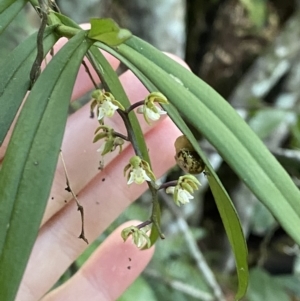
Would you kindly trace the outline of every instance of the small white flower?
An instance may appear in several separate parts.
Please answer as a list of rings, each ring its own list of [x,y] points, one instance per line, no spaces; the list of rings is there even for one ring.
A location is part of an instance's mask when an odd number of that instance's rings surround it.
[[[150,227],[148,226],[146,226],[141,229],[140,229],[136,226],[131,226],[122,230],[121,235],[121,236],[125,242],[131,234],[133,243],[139,248],[141,249],[145,247],[149,248],[151,245],[151,241],[147,233],[150,229]]]
[[[110,100],[104,100],[102,104],[100,106],[99,104],[98,115],[98,120],[102,120],[104,116],[111,117],[112,117],[117,109],[119,109],[119,107],[118,106],[113,104]]]
[[[178,200],[177,204],[180,205],[180,203],[183,204],[189,203],[190,198],[191,199],[194,199],[194,196],[192,195],[187,191],[183,189],[179,189],[178,192]]]
[[[145,180],[151,182],[151,181],[150,177],[146,174],[145,170],[139,166],[137,167],[132,169],[131,173],[130,171],[130,176],[128,181],[127,184],[129,185],[133,183],[134,181],[137,184],[142,184]]]
[[[151,245],[151,242],[149,237],[147,236],[146,231],[145,231],[142,229],[135,232],[133,233],[132,238],[134,244],[140,249],[147,245],[148,249]]]
[[[166,193],[173,194],[175,193],[175,189],[177,189],[177,192],[176,199],[174,198],[175,203],[176,203],[179,207],[182,203],[183,205],[189,203],[190,198],[191,199],[194,199],[194,196],[189,193],[188,191],[181,188],[172,186],[173,187],[169,187],[166,189]]]
[[[137,113],[144,114],[144,118],[145,118],[147,122],[147,118],[148,119],[155,121],[159,120],[160,116],[163,115],[167,114],[167,112],[163,110],[159,107],[155,105],[154,104],[152,108],[148,108],[145,104],[144,106],[140,107],[137,109]]]
[[[135,244],[140,250],[147,242],[147,241],[144,236],[139,236],[134,243],[135,243]]]
[[[124,169],[124,174],[127,178],[127,184],[129,185],[134,182],[137,184],[142,184],[145,180],[148,181],[155,181],[155,177],[149,165],[149,163],[137,156],[133,156],[129,161],[129,164],[126,165]]]

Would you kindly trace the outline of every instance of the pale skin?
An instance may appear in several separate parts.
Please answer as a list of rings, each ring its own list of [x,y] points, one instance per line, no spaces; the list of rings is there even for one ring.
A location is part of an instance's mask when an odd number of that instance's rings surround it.
[[[38,237],[35,244],[16,299],[17,301],[52,300],[59,301],[84,300],[111,301],[117,299],[144,269],[149,262],[155,249],[140,251],[129,238],[124,244],[120,234],[122,229],[131,225],[138,225],[138,221],[129,222],[116,229],[98,248],[79,271],[67,283],[52,291],[47,293],[69,266],[87,247],[86,243],[78,238],[81,224],[80,216],[70,193],[65,191],[66,183],[62,163],[58,162],[57,168],[51,192]],[[89,243],[93,241],[121,214],[124,209],[140,196],[148,187],[145,183],[141,185],[132,184],[128,186],[123,175],[123,169],[134,154],[131,146],[126,142],[123,152],[119,155],[117,151],[105,156],[105,167],[103,171],[98,170],[100,155],[97,151],[101,143],[92,143],[94,131],[98,125],[97,118],[89,119],[89,105],[86,105],[68,118],[62,149],[68,171],[71,186],[85,209],[85,233]],[[174,156],[175,152],[174,141],[181,133],[167,116],[149,126],[140,115],[139,117],[148,147],[152,163],[153,171],[157,178],[161,176],[175,164]],[[148,93],[141,83],[131,72],[127,71],[120,78],[126,92],[132,103],[142,100]],[[93,88],[92,84],[83,67],[81,67],[74,89],[72,99],[74,100]],[[119,116],[115,116],[104,122],[125,135],[124,124]],[[10,133],[0,149],[0,161],[3,159],[10,135]],[[108,60],[115,69],[118,65],[118,61],[107,54]],[[55,48],[61,48],[61,40]],[[178,58],[173,58],[183,64]]]

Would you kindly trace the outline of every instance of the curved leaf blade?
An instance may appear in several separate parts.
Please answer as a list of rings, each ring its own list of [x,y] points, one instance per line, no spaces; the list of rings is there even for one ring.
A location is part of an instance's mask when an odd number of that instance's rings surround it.
[[[300,237],[298,228],[300,221],[299,191],[285,171],[249,127],[223,98],[210,87],[191,73],[151,46],[135,37],[125,43],[130,46],[120,45],[117,51],[132,63],[158,87],[173,103],[186,119],[202,133],[216,148],[227,162],[251,190],[269,209],[275,216],[287,232],[294,238],[296,242],[300,244]],[[242,296],[239,291],[237,297]]]
[[[28,0],[7,0],[5,1],[0,3],[0,34],[1,34],[16,16],[25,5],[26,4]]]
[[[184,135],[185,134],[193,146],[205,163],[206,167],[205,170],[207,173],[207,178],[216,203],[226,232],[235,257],[237,274],[238,274],[239,284],[238,293],[237,291],[236,298],[238,299],[242,298],[245,294],[247,290],[249,278],[248,264],[247,259],[248,253],[247,246],[239,218],[235,208],[230,198],[210,163],[201,149],[197,141],[188,127],[178,112],[172,105],[163,105],[164,109],[168,112],[168,114]]]
[[[0,231],[0,248],[1,252],[0,263],[0,270],[10,273],[0,273],[0,283],[1,297],[8,301],[13,300],[30,254],[43,214],[51,187],[68,112],[68,106],[78,69],[86,52],[91,44],[85,40],[86,33],[82,31],[73,38],[60,50],[37,80],[22,110],[10,142],[7,151],[0,174],[0,211],[1,215],[0,228],[7,231]]]
[[[15,2],[17,1],[15,0],[2,0],[0,4],[0,13],[1,13]]]
[[[35,33],[14,49],[0,65],[0,70],[6,70],[0,74],[0,147],[2,143],[24,97],[30,85],[29,74],[36,55],[36,43],[37,33]],[[53,32],[55,26],[53,27],[49,27],[45,30],[44,37],[44,50],[45,54],[50,50],[57,40],[58,38]]]
[[[133,47],[139,49],[141,53],[149,58],[153,62],[164,70],[162,87],[168,85],[174,89],[174,81],[170,80],[170,74],[181,81],[184,86],[181,87],[177,85],[178,90],[183,91],[187,89],[191,92],[192,98],[182,98],[187,95],[181,95],[180,101],[176,101],[176,106],[206,137],[218,150],[224,158],[252,191],[270,210],[290,235],[300,244],[300,233],[295,228],[300,220],[300,208],[299,203],[300,192],[286,172],[262,142],[239,115],[235,111],[221,96],[205,83],[199,79],[194,75],[157,50],[153,51],[151,46],[147,47],[146,43],[134,38],[127,42]],[[138,45],[133,46],[136,42]]]
[[[206,157],[192,133],[176,109],[172,106],[168,105],[164,105],[164,108],[177,126],[187,137],[206,165],[205,170],[207,174],[207,178],[216,203],[227,235],[235,257],[237,274],[238,274],[239,284],[238,291],[235,298],[239,299],[242,298],[245,294],[247,290],[249,278],[248,264],[247,259],[248,253],[247,246],[239,218],[235,208],[227,192]]]

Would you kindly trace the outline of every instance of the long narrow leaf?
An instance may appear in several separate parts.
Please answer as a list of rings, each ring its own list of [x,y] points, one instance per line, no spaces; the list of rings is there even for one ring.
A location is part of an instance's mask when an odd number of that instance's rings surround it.
[[[159,70],[160,76],[154,76],[153,71],[146,67],[145,74],[152,73],[151,78],[162,87],[168,86],[172,87],[177,86],[176,90],[182,91],[175,101],[175,105],[184,115],[217,149],[228,163],[257,197],[267,206],[285,229],[300,244],[300,235],[296,228],[300,221],[300,194],[298,189],[294,184],[290,177],[261,141],[245,122],[225,100],[221,96],[205,83],[173,61],[146,43],[136,38],[134,38],[127,42],[135,49],[139,49],[139,53],[149,58],[153,64]],[[173,78],[178,78],[183,85],[178,84]],[[184,93],[188,89],[189,94]],[[192,98],[185,98],[190,95]],[[161,72],[163,68],[165,71]]]
[[[176,109],[171,106],[165,105],[163,109],[167,110],[168,114],[181,131],[185,134],[205,163],[208,181],[215,200],[221,217],[231,246],[235,257],[237,274],[238,274],[239,284],[238,291],[235,298],[239,299],[245,295],[247,289],[249,277],[247,258],[248,254],[247,245],[243,233],[239,218],[235,208],[230,198],[214,170],[207,159],[205,155],[199,146],[191,131],[181,117]]]
[[[36,46],[37,32],[28,38],[11,52],[2,62],[0,65],[0,70],[6,70],[0,73],[0,147],[23,99],[30,85],[29,73],[36,56]],[[44,35],[44,53],[46,54],[52,47],[57,40],[57,36],[53,32],[54,27],[46,28]]]
[[[0,174],[0,212],[1,216],[0,225],[0,248],[1,252],[0,263],[0,283],[1,299],[8,301],[13,300],[23,273],[39,227],[51,187],[68,112],[68,106],[76,76],[83,57],[90,46],[85,39],[86,32],[80,32],[65,45],[52,60],[35,84],[23,108],[10,141]]]
[[[2,0],[0,4],[0,13],[1,13],[15,2],[17,1],[15,0]]]
[[[0,35],[16,16],[23,7],[24,7],[28,0],[1,0],[0,7]]]
[[[118,51],[146,75],[172,102],[187,120],[201,132],[216,148],[241,178],[265,205],[269,208],[289,234],[299,243],[300,237],[297,227],[300,222],[299,192],[288,175],[248,126],[219,94],[199,79],[176,63],[146,43],[136,38],[133,38],[127,42],[130,48],[125,45],[119,45]]]

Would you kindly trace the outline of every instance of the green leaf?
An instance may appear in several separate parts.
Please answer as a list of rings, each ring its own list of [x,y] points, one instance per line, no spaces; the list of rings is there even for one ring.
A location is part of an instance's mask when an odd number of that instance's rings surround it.
[[[300,116],[298,115],[294,123],[291,127],[290,129],[291,131],[291,140],[290,145],[292,149],[299,149],[300,147]]]
[[[257,197],[267,206],[284,228],[296,241],[300,244],[300,235],[297,229],[300,222],[300,193],[289,176],[249,127],[225,100],[210,87],[187,70],[146,43],[134,37],[125,43],[130,46],[120,45],[117,51],[133,64],[158,87],[161,92],[165,94],[187,120],[207,138],[216,148],[227,162]],[[241,296],[239,291],[237,296]]]
[[[118,47],[119,52],[132,62],[160,89],[162,93],[167,92],[170,100],[187,120],[206,137],[209,142],[217,149],[225,160],[256,196],[259,200],[263,202],[293,239],[300,245],[300,234],[297,229],[300,223],[300,192],[286,172],[262,142],[230,105],[214,90],[190,72],[154,48],[134,37],[127,42],[130,48],[123,44]],[[143,61],[141,56],[149,58]]]
[[[61,22],[61,23],[65,25],[73,28],[82,29],[77,23],[67,16],[56,12],[53,12],[53,13]]]
[[[12,21],[13,21],[16,16],[23,7],[24,7],[28,0],[0,0],[3,2],[1,3],[0,4],[0,35],[10,23]]]
[[[274,276],[273,277],[276,281],[278,283],[283,287],[291,294],[295,295],[294,297],[297,299],[296,297],[300,298],[300,292],[299,281],[300,279],[298,270],[296,272],[294,267],[294,273],[296,274],[285,274]],[[299,265],[299,255],[297,255],[296,260],[296,264],[298,263]]]
[[[197,152],[206,164],[205,170],[207,174],[207,178],[216,203],[226,232],[234,254],[236,263],[236,267],[239,281],[239,288],[236,297],[239,300],[246,292],[248,284],[248,267],[247,258],[248,252],[246,243],[240,221],[235,208],[230,198],[218,177],[213,168],[210,164],[192,133],[178,113],[178,111],[175,113],[173,108],[165,104],[164,108],[177,126],[187,137]]]
[[[15,0],[2,0],[0,4],[0,13],[1,13],[5,10],[15,2],[17,1]]]
[[[0,147],[4,139],[8,130],[11,125],[21,103],[30,85],[29,73],[36,56],[36,45],[37,33],[32,35],[17,47],[4,59],[0,65],[0,70],[6,70],[0,74]],[[49,27],[45,30],[44,37],[44,53],[46,54],[50,50],[57,40],[57,36],[52,33],[55,27]]]
[[[206,164],[209,171],[209,176],[208,177],[211,188],[214,195],[230,242],[236,257],[237,271],[239,278],[239,289],[236,297],[239,298],[245,294],[247,288],[248,278],[247,255],[247,248],[239,220],[235,209],[229,197],[214,171],[207,160],[204,154],[199,147],[197,142],[188,128],[176,110],[170,105],[164,105],[164,109],[167,110],[169,115],[172,119],[191,142]],[[177,84],[181,81],[176,78],[174,83],[174,76],[170,76],[158,67],[134,50],[132,49],[128,49],[125,45],[118,48],[120,53],[131,63],[142,72],[144,76],[148,77],[156,87],[155,88],[147,85],[147,80],[142,78],[148,89],[152,91],[155,89],[161,92],[175,105],[183,99],[190,99],[190,97],[196,97],[189,92],[189,91],[179,84]],[[165,78],[171,80],[173,85],[180,86],[184,95],[178,92],[175,86],[160,84],[161,82],[165,82]],[[143,44],[138,47],[141,51],[146,49],[144,47],[150,47]],[[180,108],[181,114],[184,108]]]
[[[89,32],[88,37],[94,40],[100,41],[110,46],[116,46],[122,43],[132,36],[131,35],[130,31],[129,31],[125,29],[120,29],[118,25],[111,19],[92,19],[90,20],[91,26],[91,28]]]
[[[66,122],[72,90],[78,70],[84,56],[90,45],[85,39],[86,32],[82,31],[68,42],[54,57],[36,82],[22,110],[9,144],[0,174],[0,230],[0,248],[1,252],[0,263],[0,270],[10,272],[0,274],[0,284],[1,298],[7,301],[14,300],[15,295],[37,234],[50,191]]]
[[[287,301],[291,300],[287,293],[283,289],[279,281],[277,281],[271,276],[263,270],[259,268],[256,268],[251,270],[250,274],[250,278],[249,289],[247,293],[247,299],[250,301],[260,301],[264,300],[281,301]]]

